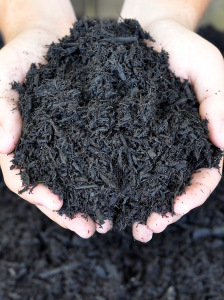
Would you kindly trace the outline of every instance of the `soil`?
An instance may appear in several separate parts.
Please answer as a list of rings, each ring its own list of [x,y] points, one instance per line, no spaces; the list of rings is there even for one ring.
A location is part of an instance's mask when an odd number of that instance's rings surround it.
[[[159,53],[147,46],[146,41],[152,41],[150,35],[144,32],[137,21],[129,20],[119,23],[107,20],[80,19],[71,30],[70,35],[61,39],[59,43],[51,45],[46,56],[48,63],[39,67],[32,65],[22,86],[15,82],[14,87],[19,92],[20,98],[19,107],[23,120],[22,136],[14,154],[13,167],[19,167],[24,187],[23,191],[34,188],[41,181],[63,200],[63,206],[59,213],[72,217],[79,212],[90,215],[94,221],[102,222],[106,219],[113,220],[114,228],[122,230],[136,221],[145,223],[148,216],[153,212],[164,214],[173,210],[173,200],[176,195],[183,193],[186,186],[190,184],[191,174],[201,167],[219,167],[222,152],[211,143],[208,138],[207,120],[202,121],[198,114],[199,106],[192,87],[188,81],[183,82],[169,70],[168,55],[164,50]]]
[[[105,235],[95,234],[90,240],[83,240],[70,231],[66,231],[48,219],[33,206],[20,199],[8,190],[0,177],[0,220],[1,228],[0,251],[0,299],[5,300],[123,300],[190,300],[194,299],[215,300],[224,300],[224,284],[224,183],[223,179],[215,191],[203,206],[189,213],[178,222],[168,227],[165,232],[154,236],[152,241],[146,245],[134,241],[130,232],[111,232]],[[210,36],[211,29],[206,29],[203,33],[205,37]],[[219,42],[218,47],[224,39],[223,33]],[[213,38],[218,33],[212,29]]]

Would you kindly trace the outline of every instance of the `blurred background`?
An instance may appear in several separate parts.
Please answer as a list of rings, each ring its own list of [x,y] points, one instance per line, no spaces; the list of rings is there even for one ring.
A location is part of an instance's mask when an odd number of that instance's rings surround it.
[[[114,18],[114,19],[118,18],[120,11],[122,6],[123,0],[72,0],[76,13],[78,17],[85,16],[102,18]],[[201,21],[200,25],[205,25],[209,24],[220,30],[224,30],[224,0],[212,0],[210,5],[206,13]]]

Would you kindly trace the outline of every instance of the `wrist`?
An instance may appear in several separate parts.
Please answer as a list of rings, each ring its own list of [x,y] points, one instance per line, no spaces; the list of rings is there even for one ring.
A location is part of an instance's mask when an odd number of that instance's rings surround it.
[[[138,20],[142,27],[146,30],[151,24],[160,20],[172,20],[179,23],[190,30],[194,30],[208,5],[210,0],[153,0],[125,0],[122,10],[121,15],[122,18],[132,18]]]
[[[38,28],[50,31],[62,36],[68,33],[68,29],[71,28],[76,19],[72,6],[69,0],[6,0],[0,0],[0,29],[3,35],[6,42],[8,42],[20,33],[28,29],[33,28]]]

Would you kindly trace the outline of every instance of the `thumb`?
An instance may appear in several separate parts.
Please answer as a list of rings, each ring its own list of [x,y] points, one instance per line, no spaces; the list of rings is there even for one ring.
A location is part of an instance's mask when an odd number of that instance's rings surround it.
[[[213,94],[214,95],[209,95],[201,102],[199,112],[200,116],[204,119],[206,118],[208,121],[209,138],[213,144],[219,148],[224,149],[224,90],[218,90],[217,93]],[[224,86],[224,82],[223,80],[223,84]]]
[[[13,81],[17,81],[22,82],[23,78],[22,73],[19,67],[17,67],[17,62],[10,51],[7,51],[7,46],[0,51],[0,153],[8,153],[12,152],[15,148],[19,140],[21,134],[22,124],[22,120],[19,111],[17,107],[18,99],[18,93],[12,89],[11,85]]]
[[[199,72],[195,72],[193,80],[194,87],[200,104],[199,113],[202,119],[208,119],[209,138],[214,145],[220,148],[224,149],[224,63],[223,58],[221,54],[213,45],[210,49],[210,53],[207,57],[201,58],[200,65],[194,64],[198,71]]]

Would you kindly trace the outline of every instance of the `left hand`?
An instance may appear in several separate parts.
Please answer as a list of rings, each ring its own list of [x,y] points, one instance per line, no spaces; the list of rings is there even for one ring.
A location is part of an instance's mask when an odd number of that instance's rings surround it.
[[[169,53],[169,62],[171,70],[182,79],[188,79],[192,84],[196,93],[200,106],[199,113],[202,119],[207,118],[208,120],[209,138],[213,144],[220,148],[224,149],[224,64],[222,55],[216,47],[195,33],[187,29],[179,23],[173,20],[168,19],[166,20],[161,20],[151,23],[146,29],[156,41],[155,43],[149,43],[149,46],[153,46],[155,50],[160,51],[163,49]],[[216,169],[203,169],[193,175],[192,185],[186,187],[185,193],[179,196],[174,199],[174,215],[167,213],[167,217],[163,217],[156,213],[152,213],[147,220],[146,225],[142,225],[137,223],[133,224],[133,235],[135,239],[144,242],[149,241],[154,233],[162,232],[167,226],[175,222],[191,210],[203,204],[215,188],[220,180],[222,171],[222,161],[220,164],[220,172]]]

